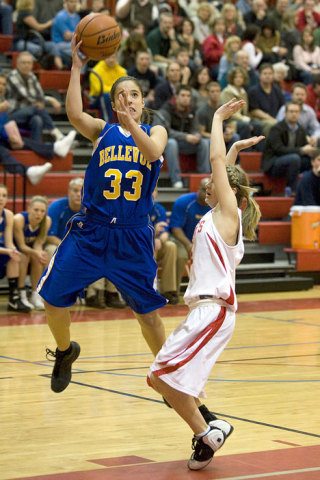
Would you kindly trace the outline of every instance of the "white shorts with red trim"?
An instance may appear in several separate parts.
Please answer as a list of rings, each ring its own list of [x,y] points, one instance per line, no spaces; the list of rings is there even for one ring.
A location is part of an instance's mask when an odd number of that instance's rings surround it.
[[[151,372],[173,388],[195,397],[205,397],[204,388],[213,366],[231,338],[235,324],[235,312],[219,304],[206,302],[191,309],[187,317],[168,338],[150,368],[149,377]]]

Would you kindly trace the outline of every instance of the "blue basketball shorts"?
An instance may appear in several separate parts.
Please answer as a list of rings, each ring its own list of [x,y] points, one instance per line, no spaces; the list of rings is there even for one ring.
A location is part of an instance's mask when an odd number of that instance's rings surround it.
[[[155,289],[157,266],[153,256],[154,234],[153,227],[146,223],[142,226],[129,226],[98,222],[88,215],[81,213],[72,217],[69,223],[67,233],[58,247],[47,268],[40,279],[37,290],[43,299],[50,304],[57,307],[68,307],[74,304],[77,298],[82,292],[84,288],[101,278],[106,278],[113,283],[134,312],[142,314],[151,312],[163,306],[168,302]]]

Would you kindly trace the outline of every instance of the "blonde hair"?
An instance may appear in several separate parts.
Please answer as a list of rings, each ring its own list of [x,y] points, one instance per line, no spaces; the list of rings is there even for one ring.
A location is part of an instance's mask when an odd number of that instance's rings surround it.
[[[224,47],[224,52],[227,59],[230,63],[232,61],[234,56],[235,52],[232,51],[231,46],[232,44],[236,42],[238,43],[239,47],[238,52],[241,47],[241,39],[239,36],[233,35],[226,39]]]
[[[249,185],[249,178],[242,168],[238,165],[227,165],[226,167],[229,183],[231,187],[236,189],[236,196],[238,207],[242,209],[242,221],[243,233],[246,238],[251,241],[256,239],[256,228],[261,216],[260,208],[252,196],[252,195],[256,190]]]
[[[23,10],[33,10],[34,8],[34,0],[17,0],[16,6],[16,10],[18,11]]]
[[[33,205],[34,203],[39,202],[43,203],[46,207],[46,213],[41,221],[39,225],[39,233],[37,237],[39,239],[44,239],[46,235],[46,226],[47,216],[48,204],[48,200],[45,196],[36,195],[31,198],[29,203],[29,207]]]

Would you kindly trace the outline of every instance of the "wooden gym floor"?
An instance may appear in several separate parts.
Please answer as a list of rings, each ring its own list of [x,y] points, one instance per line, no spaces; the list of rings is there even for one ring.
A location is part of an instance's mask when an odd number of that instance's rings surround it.
[[[320,286],[309,291],[268,294],[240,295],[236,330],[232,340],[212,372],[207,388],[206,406],[234,425],[235,431],[205,470],[198,472],[188,472],[186,462],[191,453],[191,431],[176,414],[165,406],[157,394],[147,386],[145,379],[152,358],[141,336],[138,325],[129,309],[101,311],[79,307],[73,311],[72,337],[81,344],[82,353],[75,365],[72,382],[65,392],[54,395],[49,386],[52,364],[45,359],[44,346],[54,347],[43,313],[21,314],[7,314],[4,296],[0,308],[0,479],[85,480],[219,480],[320,480],[320,364]],[[162,312],[168,333],[186,314],[186,306],[166,306]]]

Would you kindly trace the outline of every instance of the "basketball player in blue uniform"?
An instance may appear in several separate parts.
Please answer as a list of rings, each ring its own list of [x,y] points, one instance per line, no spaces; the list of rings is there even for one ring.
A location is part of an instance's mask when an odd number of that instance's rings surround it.
[[[162,163],[162,156],[167,140],[166,130],[161,126],[152,127],[140,123],[144,105],[141,87],[134,77],[122,77],[114,83],[110,93],[113,108],[118,116],[119,124],[107,124],[101,119],[94,118],[83,111],[81,92],[81,70],[86,62],[78,53],[81,42],[76,45],[73,38],[73,60],[70,80],[66,101],[66,110],[71,124],[84,136],[92,141],[93,153],[85,174],[82,203],[85,210],[72,217],[66,234],[51,260],[38,285],[38,291],[45,303],[48,324],[57,344],[56,352],[46,351],[56,358],[51,380],[52,391],[61,392],[67,387],[71,379],[71,366],[80,354],[80,346],[70,339],[70,316],[68,308],[75,303],[77,297],[84,288],[101,277],[105,277],[112,282],[135,313],[140,324],[143,335],[154,355],[159,351],[165,340],[164,326],[157,310],[166,304],[166,300],[154,289],[157,267],[153,253],[154,231],[148,217],[152,207],[152,193],[155,188]]]
[[[26,313],[30,312],[30,308],[26,307],[20,300],[18,289],[19,264],[21,259],[21,255],[16,248],[13,241],[13,212],[5,208],[8,198],[7,186],[0,184],[0,278],[2,279],[7,275],[9,287],[9,300],[7,308],[9,311],[22,312]]]

